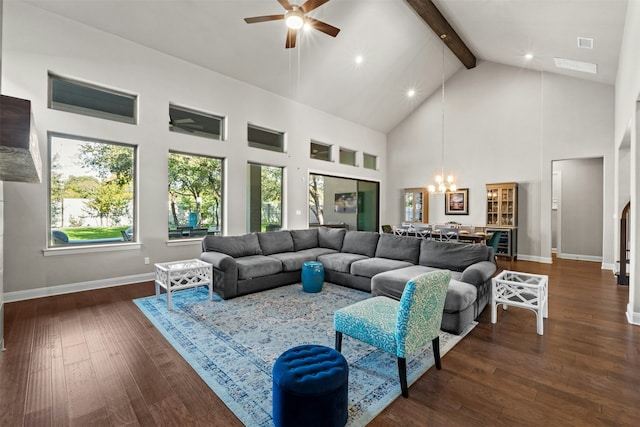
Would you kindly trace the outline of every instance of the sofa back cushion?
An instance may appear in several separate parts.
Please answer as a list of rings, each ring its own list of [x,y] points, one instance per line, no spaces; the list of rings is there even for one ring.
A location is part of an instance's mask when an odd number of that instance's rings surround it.
[[[470,265],[483,261],[492,261],[492,249],[490,246],[475,244],[463,244],[423,240],[421,244],[419,263],[421,265],[461,272]]]
[[[300,250],[316,248],[318,247],[318,228],[311,228],[313,229],[295,230],[290,231],[293,241],[295,251],[300,251]]]
[[[421,239],[413,237],[399,236],[384,233],[379,236],[379,239],[375,254],[375,257],[377,257],[410,262],[414,264],[418,263],[420,251],[420,245]]]
[[[202,241],[202,247],[204,252],[211,251],[221,252],[235,258],[256,255],[261,255],[262,253],[258,238],[259,237],[254,233],[237,236],[206,236]]]
[[[346,233],[346,230],[341,228],[335,228],[320,227],[318,230],[318,239],[319,247],[333,249],[337,251],[341,251],[342,246],[344,237]]]
[[[344,238],[342,247],[340,252],[344,252],[363,255],[374,258],[379,238],[379,234],[375,232],[355,231],[347,231]]]
[[[257,233],[263,255],[268,255],[277,253],[290,252],[294,252],[294,243],[290,231],[281,231],[263,232]]]

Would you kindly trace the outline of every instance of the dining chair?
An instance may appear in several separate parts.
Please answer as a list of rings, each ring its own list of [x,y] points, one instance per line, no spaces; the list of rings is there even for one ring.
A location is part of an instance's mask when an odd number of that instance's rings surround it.
[[[433,230],[432,226],[428,225],[415,225],[414,228],[415,236],[423,239],[428,240],[431,238]]]
[[[459,232],[460,230],[458,228],[442,227],[439,230],[439,239],[440,241],[451,242],[458,242],[459,240]]]
[[[409,232],[411,227],[410,225],[401,225],[399,226],[394,226],[394,234],[401,236],[406,235],[408,235]]]
[[[494,260],[497,262],[498,247],[500,240],[503,231],[499,230],[495,230],[492,236],[487,240],[486,245],[492,247],[494,251]]]
[[[364,300],[338,310],[334,313],[335,349],[341,352],[343,334],[364,342],[396,356],[402,396],[408,398],[408,390],[406,372],[406,358],[427,345],[431,342],[436,369],[441,370],[439,335],[447,290],[451,275],[449,271],[439,270],[420,275],[408,281],[402,294],[400,301],[384,296],[378,296]]]

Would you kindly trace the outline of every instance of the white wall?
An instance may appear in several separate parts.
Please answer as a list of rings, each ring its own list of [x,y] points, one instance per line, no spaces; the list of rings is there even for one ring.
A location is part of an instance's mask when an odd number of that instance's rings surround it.
[[[436,223],[452,220],[479,225],[486,225],[485,183],[519,182],[518,257],[528,259],[551,262],[551,165],[553,160],[589,157],[604,157],[604,206],[613,201],[613,87],[558,75],[516,68],[480,60],[476,68],[460,71],[445,83],[445,169],[454,169],[458,188],[469,188],[469,217],[444,216],[444,195],[430,196],[429,222]],[[433,181],[434,169],[441,167],[441,95],[437,92],[388,135],[388,169],[387,194],[389,203],[397,203],[398,207],[388,209],[390,223],[400,223],[402,216],[400,200],[402,188],[424,186]],[[613,244],[603,247],[603,266],[613,265]],[[612,223],[603,217],[604,235],[611,235]]]
[[[631,200],[631,255],[629,297],[627,315],[629,322],[640,325],[640,265],[637,261],[640,238],[640,209],[634,208],[640,200],[637,182],[640,178],[638,157],[640,153],[637,148],[640,124],[640,114],[638,106],[640,95],[640,1],[629,1],[627,8],[627,13],[619,60],[615,91],[615,146],[630,144],[629,162],[623,161],[619,163],[619,169],[615,171],[619,181],[629,176],[629,198],[624,192],[624,184],[618,192],[620,198],[612,204],[616,210],[612,212],[613,222],[617,225],[618,221],[619,207],[626,204],[625,198]],[[615,239],[614,245],[619,245],[619,239]],[[626,152],[621,156],[626,159]],[[625,133],[628,137],[625,141]]]
[[[386,139],[385,135],[146,48],[49,13],[23,3],[9,2],[4,5],[4,39],[2,79],[2,93],[31,100],[43,158],[48,159],[47,132],[58,132],[138,145],[139,163],[138,196],[138,229],[141,248],[133,250],[53,256],[42,256],[47,240],[48,178],[41,185],[5,183],[5,247],[10,249],[5,255],[5,289],[7,298],[17,299],[60,291],[51,287],[76,284],[67,290],[150,278],[154,263],[200,256],[200,244],[168,246],[167,238],[167,152],[173,150],[221,157],[226,159],[225,234],[241,234],[246,230],[246,163],[253,162],[285,167],[285,189],[284,225],[288,228],[306,228],[308,221],[308,171],[381,182],[381,207],[385,205],[384,195]],[[47,109],[47,71],[138,94],[139,98],[139,124],[134,126]],[[168,106],[170,102],[228,117],[228,142],[219,142],[168,131]],[[380,164],[378,171],[309,159],[309,142],[310,138],[379,156]],[[246,141],[247,122],[286,132],[287,153],[279,153],[249,148]],[[151,259],[151,265],[143,265],[144,256]]]

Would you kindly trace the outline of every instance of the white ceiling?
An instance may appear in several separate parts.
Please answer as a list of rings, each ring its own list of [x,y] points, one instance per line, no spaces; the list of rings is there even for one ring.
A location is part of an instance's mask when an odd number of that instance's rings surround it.
[[[242,18],[263,15],[281,14],[285,11],[276,0],[4,0],[25,2],[256,86],[385,133],[391,130],[440,85],[442,77],[442,45],[438,37],[403,0],[331,0],[308,15],[342,29],[335,39],[317,31],[301,32],[296,49],[284,49],[286,29],[283,21],[246,24]],[[436,5],[480,61],[487,60],[505,64],[559,73],[614,85],[628,0],[433,0]],[[593,75],[554,68],[554,56],[598,64],[598,75]],[[445,56],[445,78],[464,68],[448,49]],[[578,36],[594,38],[594,48],[590,50],[577,48]],[[409,100],[406,95],[408,88],[415,88],[417,95]],[[356,66],[355,55],[362,55],[365,62]],[[526,62],[523,55],[529,51],[535,58]]]

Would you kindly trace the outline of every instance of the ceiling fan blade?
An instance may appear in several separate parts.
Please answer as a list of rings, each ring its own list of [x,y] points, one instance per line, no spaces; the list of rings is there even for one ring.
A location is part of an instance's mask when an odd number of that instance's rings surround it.
[[[293,29],[288,29],[287,35],[286,38],[286,48],[294,48],[296,44],[297,34],[297,30]]]
[[[281,15],[270,15],[244,18],[245,22],[249,24],[254,23],[264,22],[271,21],[280,20],[284,19],[284,14],[279,14]]]
[[[315,18],[306,17],[305,22],[313,28],[320,31],[325,33],[335,38],[340,31],[340,29],[321,21],[314,19]]]
[[[311,11],[329,1],[330,0],[307,0],[300,8],[305,14]]]
[[[287,0],[277,0],[286,10],[290,10],[294,8],[293,7],[289,1]]]

